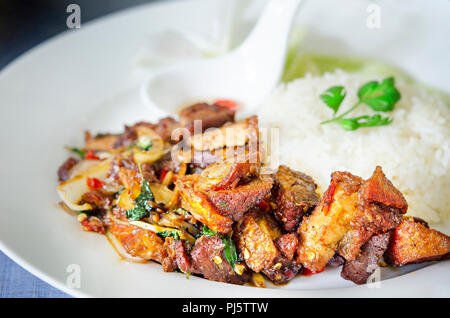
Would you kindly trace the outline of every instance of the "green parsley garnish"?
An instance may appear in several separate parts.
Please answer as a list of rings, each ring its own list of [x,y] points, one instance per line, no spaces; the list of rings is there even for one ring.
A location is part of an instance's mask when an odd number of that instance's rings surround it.
[[[143,179],[141,186],[141,192],[135,200],[135,207],[126,211],[126,215],[127,219],[134,221],[138,221],[143,218],[149,216],[152,209],[153,208],[149,201],[154,201],[154,196],[150,188],[148,180]]]
[[[365,84],[358,90],[358,94],[359,101],[352,107],[340,115],[336,116],[340,106],[346,95],[344,87],[340,86],[334,86],[326,90],[320,97],[325,104],[333,110],[333,118],[329,120],[321,122],[321,124],[326,124],[334,122],[340,124],[346,130],[355,130],[362,127],[369,127],[389,125],[394,119],[379,114],[367,115],[350,118],[343,118],[347,115],[361,105],[365,104],[373,110],[377,112],[386,112],[391,111],[395,108],[395,104],[400,100],[401,94],[395,86],[395,81],[393,77],[389,77],[380,82],[372,81]]]
[[[204,226],[202,232],[203,235],[208,236],[215,236],[221,239],[224,244],[225,244],[224,253],[225,258],[232,267],[234,269],[235,265],[237,262],[237,257],[238,259],[236,248],[234,242],[231,237],[219,234],[220,233],[215,232],[210,229],[205,225]]]

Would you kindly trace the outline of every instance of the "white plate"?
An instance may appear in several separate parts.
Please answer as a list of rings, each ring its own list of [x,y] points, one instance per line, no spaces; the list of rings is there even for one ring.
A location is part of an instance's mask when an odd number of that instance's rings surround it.
[[[156,120],[139,99],[139,86],[144,74],[133,71],[130,61],[149,33],[168,28],[183,28],[200,32],[205,29],[212,3],[194,0],[143,6],[112,15],[82,26],[79,31],[68,31],[37,47],[7,67],[0,75],[0,115],[2,152],[0,170],[1,211],[0,216],[0,247],[11,258],[35,275],[74,296],[227,297],[384,296],[450,296],[450,261],[435,264],[406,275],[382,281],[380,289],[354,285],[340,278],[338,270],[333,270],[311,277],[298,277],[284,287],[260,289],[223,284],[192,277],[188,280],[180,273],[164,273],[160,265],[152,263],[144,265],[128,263],[120,259],[103,236],[83,232],[75,219],[54,206],[59,200],[55,192],[57,167],[68,156],[63,145],[82,145],[83,130],[119,131],[124,124],[142,120]],[[348,10],[340,9],[331,1],[311,1],[305,5],[299,18],[307,25],[320,33],[326,41],[307,39],[305,47],[321,52],[327,48],[328,53],[353,53],[385,58],[391,60],[428,83],[438,85],[444,89],[449,87],[449,41],[440,41],[439,33],[450,25],[444,21],[445,10],[436,10],[432,21],[424,0],[413,8],[409,0],[405,15],[400,15],[401,5],[406,6],[406,0],[386,10],[382,6],[382,30],[364,29],[367,1],[347,1]],[[71,264],[78,264],[81,270],[81,288],[71,288],[66,284]],[[410,19],[415,18],[415,24],[406,29],[397,25]],[[414,33],[414,46],[405,45],[411,37]],[[391,47],[378,47],[385,39]],[[367,38],[372,30],[374,35],[370,42]],[[407,267],[400,272],[412,270],[416,267]],[[433,41],[428,34],[437,36]]]

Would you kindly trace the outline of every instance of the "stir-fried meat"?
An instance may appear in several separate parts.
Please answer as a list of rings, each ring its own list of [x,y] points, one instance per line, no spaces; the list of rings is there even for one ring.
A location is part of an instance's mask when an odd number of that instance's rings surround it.
[[[247,162],[240,162],[236,163],[232,162],[218,162],[220,163],[215,163],[210,166],[201,173],[201,177],[196,185],[196,189],[205,191],[210,190],[218,191],[219,190],[225,190],[235,188],[240,180],[251,175],[255,175],[258,171],[258,165]]]
[[[390,232],[386,232],[386,233],[375,235],[370,238],[361,249],[361,252],[355,260],[345,262],[344,266],[341,272],[341,276],[345,279],[350,280],[357,284],[364,284],[372,273],[378,268],[378,262],[385,252],[388,247],[391,234]]]
[[[258,144],[258,120],[256,116],[250,117],[235,123],[228,123],[219,128],[209,130],[202,134],[197,134],[191,137],[190,140],[192,148],[197,151],[210,151],[214,149],[221,149],[226,147],[230,148],[244,146],[249,142],[253,151],[256,151]]]
[[[297,233],[287,233],[289,234],[284,234],[280,237],[275,240],[274,242],[278,249],[287,259],[292,260],[294,257],[298,247],[299,242],[298,241],[298,237]]]
[[[149,128],[151,129],[159,135],[164,141],[169,142],[178,142],[180,136],[174,136],[174,138],[172,138],[172,134],[174,130],[181,127],[180,123],[173,118],[171,117],[166,117],[159,120],[158,123],[154,124],[149,123],[145,122],[139,122],[134,125],[134,127],[144,126]]]
[[[127,147],[132,144],[136,143],[138,138],[137,131],[137,127],[146,127],[152,130],[157,134],[166,142],[178,142],[180,136],[175,136],[174,140],[172,137],[172,132],[176,129],[181,127],[180,123],[171,117],[166,117],[159,120],[158,123],[154,124],[147,122],[139,122],[131,126],[126,126],[123,134],[115,136],[116,138],[112,146],[108,151],[112,151],[123,147]]]
[[[301,265],[293,259],[298,243],[297,235],[294,233],[282,235],[281,230],[278,226],[277,222],[272,218],[270,214],[263,213],[256,209],[254,209],[244,216],[242,222],[238,223],[235,234],[234,234],[238,250],[241,256],[245,261],[248,267],[255,272],[262,272],[275,283],[280,284],[284,283],[293,278],[301,268]]]
[[[311,216],[306,218],[302,223],[298,230],[301,242],[298,255],[298,259],[304,266],[313,271],[320,271],[334,255],[336,251],[348,261],[354,260],[360,254],[362,246],[374,235],[384,233],[397,227],[401,220],[401,215],[406,209],[404,198],[400,193],[385,176],[380,167],[377,167],[371,178],[364,182],[361,178],[352,175],[348,173],[338,172],[333,173],[331,183],[321,203],[313,212]]]
[[[182,207],[191,213],[196,219],[205,224],[214,231],[222,234],[226,234],[232,230],[232,225],[233,221],[229,218],[220,214],[216,205],[211,202],[204,192],[195,190],[194,186],[200,175],[190,175],[179,179],[176,182],[176,187],[180,194]]]
[[[80,161],[76,159],[71,157],[72,158],[68,158],[59,168],[57,173],[59,181],[62,182],[68,180],[70,175],[70,170]]]
[[[405,213],[407,209],[407,204],[402,194],[392,184],[386,177],[380,167],[377,166],[373,174],[364,184],[359,192],[359,208],[356,212],[355,216],[351,223],[351,230],[347,232],[344,238],[339,244],[338,253],[349,261],[355,259],[360,252],[362,247],[369,238],[376,234],[386,232],[394,229],[401,223],[402,219],[401,214]]]
[[[251,208],[260,202],[269,194],[272,187],[273,181],[272,177],[269,175],[263,175],[258,178],[253,180],[246,184],[244,184],[232,189],[215,191],[207,191],[206,194],[209,199],[217,208],[220,214],[226,216],[235,221],[241,220],[243,214]]]
[[[112,200],[108,195],[104,193],[99,190],[92,190],[82,195],[81,202],[81,204],[85,203],[89,203],[93,208],[94,209],[105,209],[105,210],[109,208],[112,202]]]
[[[296,230],[300,222],[303,215],[314,208],[317,204],[319,200],[315,190],[317,187],[312,178],[305,174],[292,170],[285,166],[281,165],[276,173],[274,186],[272,190],[273,197],[277,206],[275,214],[276,218],[283,226],[286,231],[290,232]]]
[[[85,131],[85,148],[88,149],[96,151],[103,151],[110,152],[115,150],[115,146],[119,139],[120,139],[120,135],[107,134],[94,137],[91,135],[89,131]]]
[[[111,164],[111,168],[108,174],[108,179],[115,183],[119,183],[124,185],[130,189],[132,180],[140,185],[140,172],[142,172],[144,179],[150,182],[158,182],[158,179],[155,174],[155,171],[152,165],[146,163],[140,165],[141,169],[139,169],[139,165],[130,158],[127,159],[119,157],[115,157]]]
[[[164,246],[164,240],[155,233],[130,224],[131,225],[125,225],[114,223],[109,226],[109,230],[115,237],[117,239],[128,254],[134,257],[138,257],[147,260],[154,260],[162,264],[167,255]]]
[[[331,267],[333,268],[338,267],[344,264],[345,263],[345,259],[343,257],[336,253],[330,260],[327,265],[327,267]]]
[[[137,134],[134,126],[129,126],[125,125],[124,132],[123,134],[118,137],[114,145],[114,149],[118,149],[123,147],[127,147],[132,144],[136,142],[137,138]]]
[[[298,231],[300,241],[297,258],[300,263],[311,271],[317,272],[322,270],[334,255],[337,249],[339,242],[350,228],[350,223],[353,218],[357,208],[358,198],[358,191],[363,183],[362,179],[347,172],[333,172],[331,183],[320,203],[315,209],[310,216],[306,217],[300,225]]]
[[[263,270],[272,266],[275,259],[279,252],[273,240],[282,235],[277,226],[276,222],[267,215],[261,214],[257,211],[251,211],[246,215],[237,229],[236,236],[237,246],[239,251],[242,255],[248,267],[255,272],[260,272]]]
[[[372,203],[396,209],[402,214],[406,213],[408,206],[407,202],[400,191],[387,179],[380,166],[377,166],[371,178],[366,181],[362,190],[362,197],[366,204]]]
[[[428,261],[444,259],[450,256],[450,237],[436,230],[429,229],[426,223],[421,220],[413,218],[404,218],[400,225],[396,228],[393,234],[387,251],[384,258],[391,264],[395,266],[402,266],[411,263],[420,263]]]
[[[190,130],[192,135],[194,132],[194,121],[201,121],[201,130],[195,133],[200,133],[204,131],[209,128],[215,128],[220,127],[224,124],[228,122],[234,122],[234,118],[235,112],[227,108],[212,104],[212,105],[205,103],[199,103],[185,108],[179,113],[180,121],[181,125],[185,127]]]
[[[220,238],[212,236],[201,236],[196,242],[190,253],[187,252],[183,242],[177,243],[177,247],[176,251],[178,267],[185,273],[193,273],[202,275],[207,279],[241,285],[247,282],[250,278],[249,274],[246,270],[240,274],[235,271],[226,259],[224,252],[225,245]]]
[[[261,160],[261,156],[256,147],[251,149],[249,144],[245,145],[246,146],[229,147],[217,149],[201,151],[196,150],[192,149],[191,153],[187,153],[181,152],[180,155],[181,161],[188,163],[194,168],[204,169],[217,162],[248,162],[255,165],[260,166]]]

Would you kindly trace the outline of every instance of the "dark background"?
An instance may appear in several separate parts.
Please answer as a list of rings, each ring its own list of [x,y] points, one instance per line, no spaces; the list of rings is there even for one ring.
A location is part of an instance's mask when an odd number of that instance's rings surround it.
[[[0,70],[18,56],[43,41],[61,32],[67,30],[66,21],[67,17],[70,13],[65,12],[67,7],[70,3],[78,4],[81,8],[81,24],[101,16],[127,8],[151,2],[164,1],[162,0],[0,0]]]

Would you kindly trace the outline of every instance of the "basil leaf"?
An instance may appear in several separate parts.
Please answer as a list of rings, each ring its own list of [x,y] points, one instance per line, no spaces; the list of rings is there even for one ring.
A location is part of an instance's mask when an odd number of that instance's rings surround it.
[[[234,270],[234,268],[238,258],[236,248],[234,242],[231,237],[225,236],[213,231],[210,229],[205,225],[204,226],[202,232],[203,235],[208,236],[215,236],[221,239],[225,246],[224,249],[224,255],[229,264],[230,264]]]
[[[225,258],[232,267],[234,270],[235,265],[237,262],[237,253],[235,245],[233,241],[230,237],[225,237],[227,238],[222,238],[223,243],[225,244],[224,253]]]
[[[334,111],[334,114],[336,114],[340,106],[346,95],[346,93],[343,86],[334,86],[327,89],[322,95],[321,93],[320,97],[324,103]]]
[[[153,207],[149,202],[154,200],[154,196],[150,188],[148,180],[143,179],[141,186],[141,192],[135,200],[135,208],[126,211],[126,218],[133,221],[137,221],[145,217],[148,217]]]
[[[210,229],[205,225],[204,226],[202,230],[202,234],[206,236],[218,236],[221,234],[217,234],[219,233],[213,231]]]
[[[168,237],[173,237],[175,241],[180,239],[180,237],[177,231],[175,230],[170,231],[166,230],[165,231],[159,232],[158,231],[157,235],[163,238]]]
[[[147,217],[149,216],[149,212],[143,207],[139,206],[136,206],[135,208],[127,210],[126,213],[127,220],[128,219],[132,221],[138,221],[145,217]]]
[[[372,108],[375,111],[380,111],[385,112],[394,110],[395,104],[401,99],[401,95],[395,86],[395,81],[393,77],[390,77],[385,79],[380,83],[376,81],[372,81],[367,83],[360,88],[358,92],[358,96],[360,100],[360,102],[365,104]]]

